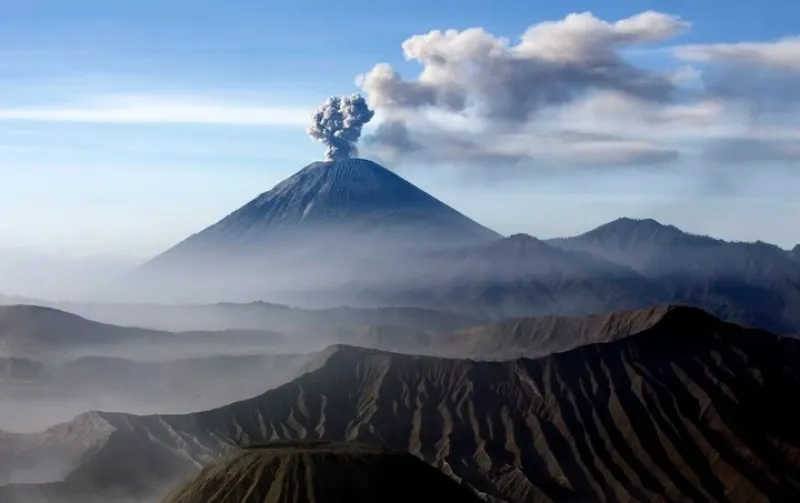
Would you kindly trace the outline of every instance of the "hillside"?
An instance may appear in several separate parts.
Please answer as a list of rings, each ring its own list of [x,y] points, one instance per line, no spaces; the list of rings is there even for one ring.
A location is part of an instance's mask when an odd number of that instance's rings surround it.
[[[70,313],[46,307],[27,305],[0,306],[0,355],[16,357],[39,354],[43,351],[60,350],[91,345],[106,345],[134,342],[163,341],[171,335],[160,331],[123,327],[95,322]]]
[[[575,237],[551,240],[550,243],[565,250],[585,252],[631,268],[662,288],[667,302],[685,302],[707,310],[727,320],[760,327],[781,333],[800,332],[800,262],[791,259],[785,250],[768,243],[729,242],[709,237],[689,234],[673,226],[664,225],[651,219],[637,220],[622,218]]]
[[[210,348],[223,349],[226,345],[233,351],[237,345],[243,348],[251,347],[274,348],[291,343],[298,344],[308,341],[301,336],[290,338],[279,332],[270,330],[227,329],[223,330],[196,330],[180,332],[173,332],[129,326],[120,326],[91,320],[72,313],[49,307],[26,305],[0,306],[0,357],[51,360],[53,356],[61,359],[78,357],[84,354],[112,356],[140,354],[148,359],[157,358],[161,352],[163,359],[169,354],[187,357],[193,353],[208,354]],[[157,347],[159,351],[152,351]]]
[[[32,494],[64,495],[77,493],[145,495],[162,490],[240,442],[255,443],[281,439],[359,440],[410,452],[484,492],[507,501],[714,501],[730,503],[761,501],[795,501],[800,495],[800,440],[794,432],[800,413],[792,404],[800,400],[800,347],[797,341],[724,323],[700,310],[676,307],[648,314],[630,313],[626,328],[631,335],[604,329],[600,318],[584,334],[617,334],[608,342],[591,344],[537,359],[484,362],[403,355],[343,346],[333,348],[317,369],[260,396],[209,411],[185,415],[136,416],[95,412],[78,419],[68,428],[71,437],[94,436],[77,468],[63,482],[48,486],[9,486],[0,491],[3,501],[36,501]],[[13,463],[13,455],[3,452],[4,458]]]
[[[658,286],[629,268],[585,253],[566,251],[524,234],[518,234],[491,243],[442,251],[418,262],[416,272],[405,281],[374,290],[367,290],[361,295],[365,298],[379,299],[383,303],[433,307],[444,310],[471,314],[495,320],[514,317],[534,316],[546,314],[586,314],[617,309],[642,307],[663,301],[665,297]]]
[[[488,360],[500,360],[518,358],[535,358],[566,351],[590,344],[615,341],[651,329],[672,311],[684,309],[679,306],[655,306],[636,310],[613,311],[608,313],[580,316],[544,316],[513,319],[490,324],[476,326],[430,338],[428,348],[430,352],[452,357]],[[369,344],[370,347],[383,348],[378,345]],[[424,341],[419,339],[420,348]]]
[[[266,501],[295,501],[311,503],[406,503],[412,501],[423,503],[459,502],[477,503],[481,501],[472,492],[410,454],[354,443],[302,442],[303,441],[270,443],[245,448],[204,469],[199,475],[166,499],[164,503],[262,503]]]
[[[318,309],[304,309],[265,302],[175,305],[98,303],[58,303],[50,305],[91,319],[123,326],[141,326],[178,332],[203,330],[216,331],[229,329],[246,330],[268,330],[280,332],[307,331],[323,331],[331,327],[350,328],[374,325],[391,325],[426,331],[447,332],[486,321],[471,314],[459,314],[423,308],[403,307],[385,307],[369,308],[341,307]]]

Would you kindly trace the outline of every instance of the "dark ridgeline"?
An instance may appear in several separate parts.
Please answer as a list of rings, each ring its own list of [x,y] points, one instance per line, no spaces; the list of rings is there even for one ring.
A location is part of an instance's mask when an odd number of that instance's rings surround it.
[[[673,307],[619,313],[587,320],[537,322],[554,327],[552,336],[566,337],[573,331],[583,346],[535,359],[518,359],[493,362],[404,355],[344,346],[332,347],[312,371],[287,384],[256,397],[213,410],[185,415],[138,416],[92,412],[64,429],[73,438],[82,438],[87,453],[66,481],[49,488],[11,487],[0,489],[2,501],[28,503],[36,490],[53,493],[144,494],[163,489],[242,442],[250,444],[281,440],[357,441],[382,445],[417,456],[499,501],[681,501],[712,502],[795,501],[800,497],[800,440],[796,426],[800,420],[800,349],[798,341],[725,323],[694,308]],[[84,440],[97,431],[95,443]]]
[[[480,499],[468,488],[447,477],[439,471],[410,454],[352,442],[287,441],[244,447],[214,463],[167,497],[163,503],[253,503],[276,502],[329,503],[407,503],[411,502],[426,503],[481,503]]]
[[[651,219],[638,220],[622,218],[575,237],[550,240],[549,243],[566,250],[585,252],[635,270],[660,288],[665,301],[687,303],[709,311],[727,320],[759,327],[780,333],[800,333],[800,260],[793,260],[791,253],[771,244],[762,242],[729,242],[709,237],[686,233],[673,226],[662,224]]]
[[[797,244],[789,253],[791,258],[795,260],[800,262],[800,244]]]
[[[453,312],[468,313],[492,320],[544,315],[599,313],[616,309],[642,308],[666,301],[666,297],[658,285],[629,268],[583,252],[566,251],[525,234],[518,234],[492,242],[444,250],[426,255],[424,259],[416,261],[414,273],[403,282],[363,289],[362,298],[378,299],[388,305],[426,306]]]

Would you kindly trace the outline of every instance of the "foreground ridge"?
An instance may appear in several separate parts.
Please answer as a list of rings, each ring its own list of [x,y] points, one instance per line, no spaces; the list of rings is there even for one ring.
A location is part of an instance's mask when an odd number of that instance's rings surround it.
[[[307,503],[359,503],[388,502],[406,503],[410,501],[425,503],[457,502],[472,503],[480,502],[473,492],[414,456],[374,446],[352,442],[292,441],[248,446],[229,455],[202,470],[198,475],[166,498],[164,503],[254,503],[286,501],[297,501]]]
[[[516,503],[535,501],[688,501],[709,502],[796,501],[800,496],[800,438],[795,434],[800,415],[800,342],[723,322],[697,309],[673,307],[630,318],[642,321],[631,325],[636,332],[534,359],[524,358],[496,362],[398,354],[345,346],[332,347],[314,369],[295,380],[252,399],[195,414],[142,416],[100,413],[63,429],[74,437],[90,428],[103,433],[93,445],[82,437],[82,445],[90,445],[80,464],[56,490],[62,495],[82,492],[112,493],[123,486],[129,494],[151,494],[189,475],[240,445],[285,440],[355,441],[383,445],[396,451],[409,452],[491,498]],[[0,488],[1,501],[31,503],[30,488]]]

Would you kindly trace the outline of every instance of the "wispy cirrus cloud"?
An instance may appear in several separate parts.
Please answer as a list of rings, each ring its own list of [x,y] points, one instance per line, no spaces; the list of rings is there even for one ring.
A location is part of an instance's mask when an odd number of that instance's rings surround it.
[[[301,107],[288,107],[257,104],[220,102],[197,99],[141,96],[103,96],[80,100],[61,105],[34,107],[0,107],[0,121],[59,122],[126,124],[197,124],[263,126],[306,126],[311,110]]]

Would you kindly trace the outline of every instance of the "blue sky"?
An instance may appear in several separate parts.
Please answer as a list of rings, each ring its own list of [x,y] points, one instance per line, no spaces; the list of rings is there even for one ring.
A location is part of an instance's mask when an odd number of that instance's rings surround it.
[[[800,3],[790,0],[723,0],[524,2],[452,1],[356,2],[170,1],[30,0],[0,4],[0,248],[78,254],[113,253],[145,258],[207,226],[323,154],[323,147],[304,134],[310,114],[328,95],[361,91],[378,100],[384,88],[356,85],[356,75],[369,73],[377,63],[389,63],[406,81],[414,83],[424,64],[404,60],[402,42],[431,30],[479,28],[514,45],[530,26],[590,10],[597,20],[613,23],[650,10],[678,17],[692,26],[646,44],[608,46],[632,67],[659,74],[687,70],[676,89],[691,96],[654,104],[615,102],[608,88],[601,97],[582,87],[568,101],[541,107],[527,125],[505,136],[492,132],[491,143],[513,149],[514,169],[498,167],[488,151],[484,164],[461,163],[443,147],[458,134],[434,120],[410,128],[436,127],[441,140],[415,157],[378,157],[407,178],[476,219],[504,233],[525,232],[544,237],[580,232],[619,216],[651,217],[692,230],[731,239],[771,241],[787,247],[800,242],[800,203],[791,187],[800,187],[800,125],[781,105],[757,102],[762,113],[755,119],[739,110],[756,102],[759,86],[777,82],[800,83],[800,58],[773,46],[781,38],[799,35]],[[608,120],[597,115],[630,106],[630,115],[613,122],[615,139],[611,147],[565,142],[563,133],[597,134]],[[770,79],[755,81],[735,96],[718,94],[713,76],[755,75],[749,66],[768,69]],[[713,117],[694,129],[647,129],[641,117],[696,116]],[[377,124],[401,111],[378,108]],[[584,150],[603,162],[589,163],[572,155]],[[437,112],[435,105],[412,112],[428,117]],[[780,153],[752,157],[767,145]],[[532,151],[518,142],[537,144]],[[605,149],[623,147],[626,154]]]

